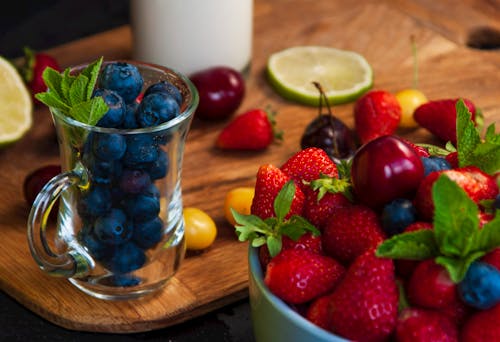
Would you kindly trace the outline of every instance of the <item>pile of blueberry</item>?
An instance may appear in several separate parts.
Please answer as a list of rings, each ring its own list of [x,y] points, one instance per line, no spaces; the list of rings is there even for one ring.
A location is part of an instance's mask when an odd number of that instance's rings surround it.
[[[110,271],[117,275],[114,285],[123,286],[134,286],[140,281],[135,278],[119,276],[142,267],[146,261],[145,251],[153,247],[162,239],[163,223],[158,215],[160,210],[160,191],[153,182],[166,176],[169,164],[168,157],[162,146],[168,143],[168,137],[159,133],[145,133],[129,134],[92,132],[88,135],[81,152],[81,162],[88,169],[91,181],[89,189],[79,193],[78,212],[83,222],[83,226],[78,236],[80,242],[87,248],[94,258]],[[181,95],[177,87],[167,81],[161,81],[148,87],[144,93],[142,99],[138,100],[144,81],[137,67],[131,64],[122,62],[113,62],[105,65],[99,77],[98,86],[94,92],[94,96],[101,96],[109,107],[108,111],[96,125],[101,127],[130,129],[156,126],[174,118],[180,114]]]

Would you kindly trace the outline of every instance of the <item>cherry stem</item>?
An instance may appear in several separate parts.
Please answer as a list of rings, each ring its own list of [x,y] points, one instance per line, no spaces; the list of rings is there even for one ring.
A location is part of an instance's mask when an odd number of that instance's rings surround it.
[[[331,109],[328,99],[322,87],[319,82],[313,81],[313,85],[318,89],[320,93],[319,104],[319,115],[321,115],[321,111],[323,106],[323,100],[325,104],[330,115],[330,116],[333,115]]]
[[[413,87],[414,89],[418,89],[418,72],[417,53],[417,49],[414,35],[411,35],[410,38],[411,45],[412,49],[413,63],[414,74],[413,75]]]

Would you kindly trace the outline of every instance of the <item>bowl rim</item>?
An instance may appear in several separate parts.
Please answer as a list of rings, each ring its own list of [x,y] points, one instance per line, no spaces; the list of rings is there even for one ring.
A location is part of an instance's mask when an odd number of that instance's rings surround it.
[[[302,330],[310,332],[316,338],[320,339],[322,341],[343,342],[347,342],[349,341],[335,334],[320,327],[309,321],[297,312],[290,308],[290,306],[281,299],[269,291],[263,280],[263,273],[258,255],[258,248],[250,245],[248,253],[249,270],[254,281],[259,290],[267,301],[276,309],[283,313],[286,319],[290,321]]]

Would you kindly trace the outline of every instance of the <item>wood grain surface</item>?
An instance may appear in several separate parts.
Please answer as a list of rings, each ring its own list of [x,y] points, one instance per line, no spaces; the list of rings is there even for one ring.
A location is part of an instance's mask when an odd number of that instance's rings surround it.
[[[52,125],[47,108],[37,108],[34,113],[34,127],[19,143],[0,151],[1,186],[0,191],[0,229],[2,236],[0,259],[0,288],[27,308],[57,325],[73,330],[126,333],[151,330],[185,321],[248,296],[247,244],[237,241],[232,227],[225,222],[222,208],[226,192],[237,186],[253,186],[255,174],[260,164],[271,163],[279,166],[300,148],[299,141],[305,125],[317,115],[317,109],[300,105],[280,98],[267,83],[264,72],[267,58],[276,51],[296,45],[321,45],[356,51],[365,56],[374,69],[374,88],[395,91],[412,86],[413,66],[409,37],[415,36],[418,48],[419,88],[431,99],[467,96],[484,112],[486,124],[500,120],[500,50],[483,51],[466,47],[468,34],[477,27],[500,28],[498,1],[432,1],[428,0],[412,1],[274,0],[255,0],[254,37],[252,66],[247,81],[247,93],[238,113],[252,108],[270,106],[278,112],[277,125],[285,131],[284,142],[258,153],[223,152],[214,148],[215,136],[226,122],[213,123],[194,121],[187,141],[182,181],[185,206],[199,207],[209,213],[217,223],[219,234],[214,244],[206,251],[186,258],[180,270],[165,289],[156,295],[135,301],[111,302],[95,299],[80,292],[64,279],[49,277],[39,270],[29,251],[26,236],[26,222],[29,209],[22,196],[22,181],[31,170],[46,164],[58,162],[58,151]],[[125,26],[48,50],[60,61],[63,67],[93,60],[101,55],[106,59],[130,58],[132,40],[129,26]],[[396,132],[418,142],[437,142],[423,129]],[[335,114],[353,127],[353,103],[333,107]]]

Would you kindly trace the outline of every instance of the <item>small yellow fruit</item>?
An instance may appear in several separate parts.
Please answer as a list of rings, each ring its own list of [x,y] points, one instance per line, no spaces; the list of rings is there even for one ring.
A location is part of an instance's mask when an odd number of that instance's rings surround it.
[[[426,97],[420,90],[416,89],[405,89],[396,93],[395,95],[397,99],[400,104],[402,110],[402,114],[400,122],[400,127],[409,128],[413,128],[418,126],[418,123],[413,119],[413,114],[416,108],[422,104],[428,102]]]
[[[231,190],[226,194],[224,205],[224,212],[226,220],[233,226],[236,224],[235,220],[231,212],[231,208],[242,215],[246,215],[250,214],[252,201],[255,193],[254,187],[239,187]]]
[[[216,225],[212,218],[205,212],[200,209],[192,207],[188,207],[183,209],[183,214],[185,225],[185,234],[186,248],[189,250],[201,250],[210,246],[214,241],[217,235],[217,230]]]

